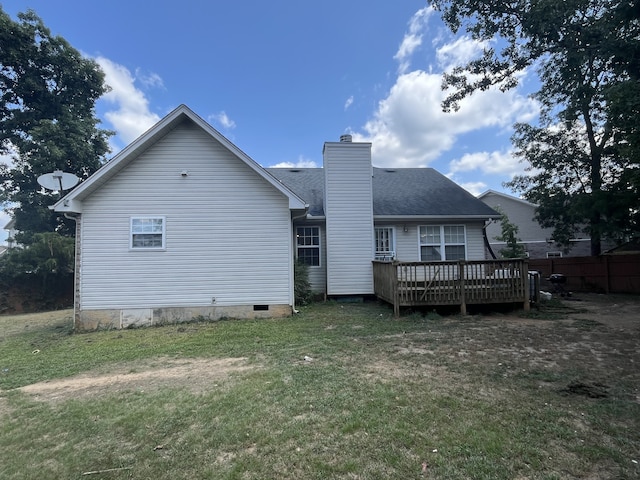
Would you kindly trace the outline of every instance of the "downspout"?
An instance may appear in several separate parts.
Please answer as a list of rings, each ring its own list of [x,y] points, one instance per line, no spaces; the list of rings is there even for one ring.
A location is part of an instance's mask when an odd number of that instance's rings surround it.
[[[493,259],[497,259],[497,258],[489,242],[486,229],[495,220],[491,219],[486,223],[485,223],[482,230],[483,232],[483,238],[485,246],[485,247],[489,252],[491,256]]]
[[[80,286],[79,283],[80,279],[79,270],[81,268],[79,260],[80,250],[78,245],[80,232],[78,230],[78,219],[81,214],[70,214],[66,212],[62,214],[66,218],[74,221],[76,225],[75,238],[74,261],[74,272],[73,295],[73,328],[75,332],[78,326],[79,306],[79,301],[78,294]]]

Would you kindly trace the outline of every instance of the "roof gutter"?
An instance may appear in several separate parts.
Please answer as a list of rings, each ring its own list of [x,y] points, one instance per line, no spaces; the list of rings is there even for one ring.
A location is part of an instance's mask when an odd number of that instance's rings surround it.
[[[499,219],[502,215],[374,215],[374,220],[387,221],[411,221],[432,220],[436,220],[440,221],[445,220],[480,220],[485,221],[489,219]]]

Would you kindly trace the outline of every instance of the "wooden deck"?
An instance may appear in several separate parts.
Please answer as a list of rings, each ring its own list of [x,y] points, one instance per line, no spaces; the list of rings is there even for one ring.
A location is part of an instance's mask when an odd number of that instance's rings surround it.
[[[530,281],[534,282],[533,290],[537,291],[537,282],[529,278],[528,259],[515,259],[513,260],[496,260],[440,262],[391,262],[373,261],[374,289],[376,297],[394,305],[394,315],[399,316],[401,307],[414,306],[430,306],[459,305],[462,313],[466,314],[468,305],[477,304],[522,303],[525,310],[529,310],[531,292]]]

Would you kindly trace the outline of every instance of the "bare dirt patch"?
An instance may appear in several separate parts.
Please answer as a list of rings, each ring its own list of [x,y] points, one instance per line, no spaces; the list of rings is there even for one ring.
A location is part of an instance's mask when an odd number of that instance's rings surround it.
[[[388,378],[427,376],[441,387],[453,382],[460,390],[465,390],[465,384],[476,385],[475,379],[466,379],[456,374],[463,371],[487,379],[513,379],[517,384],[531,382],[541,389],[553,391],[562,396],[578,396],[595,399],[611,396],[623,397],[640,403],[640,296],[611,296],[591,294],[575,294],[553,310],[532,311],[530,316],[522,317],[512,313],[494,313],[463,317],[446,317],[431,324],[427,321],[425,331],[381,338],[386,345],[383,354],[367,363],[365,375],[381,380]]]
[[[72,377],[33,384],[18,389],[29,394],[38,400],[50,402],[59,402],[71,399],[81,399],[129,391],[149,392],[168,387],[185,389],[192,393],[203,393],[219,386],[220,383],[234,374],[256,369],[257,365],[249,365],[246,358],[226,358],[222,359],[157,359],[125,364],[115,371],[107,373],[88,373]]]

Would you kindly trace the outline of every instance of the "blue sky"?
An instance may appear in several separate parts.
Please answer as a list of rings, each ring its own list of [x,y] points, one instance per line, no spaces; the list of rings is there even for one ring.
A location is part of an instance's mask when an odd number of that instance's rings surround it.
[[[445,95],[440,88],[442,72],[478,54],[482,46],[463,36],[453,36],[423,0],[361,0],[310,2],[295,0],[208,2],[201,0],[143,2],[139,0],[99,2],[84,0],[0,0],[3,9],[15,20],[17,13],[32,8],[52,31],[101,65],[112,90],[96,104],[103,127],[118,132],[111,142],[114,154],[181,103],[187,105],[263,166],[322,166],[322,142],[337,141],[342,133],[351,133],[356,141],[371,141],[375,167],[433,167],[476,195],[488,189],[508,192],[501,185],[525,168],[511,156],[510,138],[514,121],[535,121],[538,110],[524,86],[506,93],[493,90],[474,95],[455,114],[442,113],[440,103]],[[522,85],[534,81],[523,72]]]

